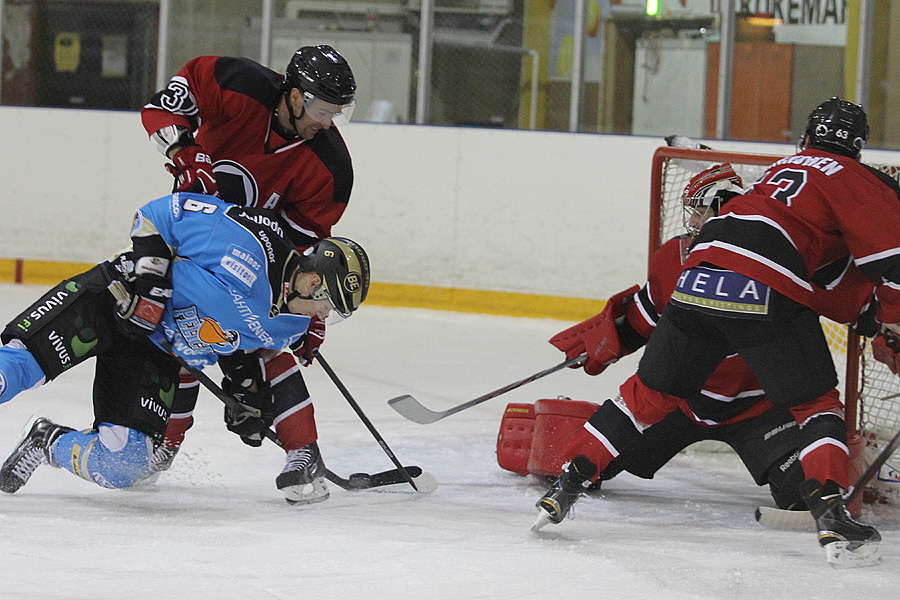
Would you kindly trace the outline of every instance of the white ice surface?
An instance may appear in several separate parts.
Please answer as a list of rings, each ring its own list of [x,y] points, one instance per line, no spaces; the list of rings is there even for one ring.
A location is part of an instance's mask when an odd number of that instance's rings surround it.
[[[900,522],[896,512],[867,510],[862,517],[878,526],[884,537],[881,566],[839,571],[828,566],[812,532],[778,532],[764,529],[753,520],[754,507],[771,502],[766,490],[756,487],[730,453],[681,455],[649,482],[624,475],[604,485],[605,497],[580,499],[573,518],[536,534],[529,533],[546,483],[503,471],[496,463],[495,442],[505,404],[561,395],[600,402],[637,364],[630,357],[595,379],[569,369],[428,426],[405,421],[385,404],[389,398],[408,392],[432,409],[445,409],[555,364],[563,357],[545,341],[567,323],[367,306],[348,322],[330,328],[322,352],[400,460],[432,472],[440,484],[436,492],[424,496],[403,485],[377,491],[346,492],[330,485],[331,499],[308,507],[288,506],[273,485],[284,455],[272,444],[250,449],[222,426],[220,401],[203,391],[195,415],[197,421],[172,469],[151,487],[126,491],[105,490],[45,465],[16,495],[0,495],[0,598],[81,599],[371,599],[392,598],[453,599],[785,599],[856,598],[893,600],[900,596]],[[330,468],[343,476],[392,468],[390,461],[318,365],[303,371],[316,402],[321,449]],[[0,458],[6,455],[31,414],[42,414],[69,426],[86,427],[91,423],[90,385],[94,366],[87,364],[0,407]],[[39,296],[43,288],[0,285],[0,315],[4,323]]]

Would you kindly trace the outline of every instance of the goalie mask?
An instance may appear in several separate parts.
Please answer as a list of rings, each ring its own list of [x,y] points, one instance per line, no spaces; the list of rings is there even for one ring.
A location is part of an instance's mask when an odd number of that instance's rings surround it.
[[[701,228],[708,218],[718,215],[723,204],[735,196],[743,193],[742,181],[729,163],[723,163],[706,169],[693,177],[685,188],[682,196],[683,204],[683,222],[686,230],[691,237],[698,235]]]
[[[302,255],[295,252],[290,261],[290,265],[286,272],[291,274],[285,282],[285,305],[295,298],[303,298],[318,301],[328,301],[332,309],[342,317],[348,317],[358,308],[366,298],[370,281],[369,261],[366,253],[360,245],[349,239],[341,237],[326,238],[304,251]],[[302,296],[296,290],[296,280],[300,273],[316,272],[321,277],[321,284],[308,296]]]
[[[285,72],[284,81],[284,92],[287,98],[292,88],[298,88],[303,94],[303,104],[304,112],[317,122],[326,126],[334,122],[339,125],[344,125],[350,120],[355,104],[354,98],[356,87],[354,76],[348,63],[335,49],[327,45],[301,47],[293,56]]]
[[[861,151],[866,144],[869,134],[866,112],[860,106],[833,96],[815,108],[808,118],[807,125],[798,145],[801,149],[816,148],[858,159]]]

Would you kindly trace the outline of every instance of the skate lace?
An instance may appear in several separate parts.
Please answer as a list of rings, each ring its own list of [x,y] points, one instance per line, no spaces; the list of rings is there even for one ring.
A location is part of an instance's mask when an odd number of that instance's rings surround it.
[[[287,455],[286,464],[283,472],[307,469],[313,462],[315,457],[313,451],[308,447],[301,448],[288,451]]]
[[[21,457],[16,463],[12,470],[13,475],[24,481],[28,479],[38,467],[46,461],[46,458],[43,451],[36,446],[32,445],[32,447],[23,453]]]
[[[150,465],[151,471],[159,471],[168,469],[175,456],[176,452],[165,446],[161,446],[152,453],[150,460]]]

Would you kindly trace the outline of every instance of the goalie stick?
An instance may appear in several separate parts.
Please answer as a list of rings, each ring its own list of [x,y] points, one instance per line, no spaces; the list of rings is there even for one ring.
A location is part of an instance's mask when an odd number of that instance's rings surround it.
[[[403,395],[387,400],[388,405],[405,418],[420,424],[429,424],[437,421],[472,407],[565,368],[579,365],[585,360],[586,355],[582,354],[559,364],[512,383],[474,399],[463,403],[443,411],[434,411],[427,408],[420,403],[411,395]]]
[[[326,479],[344,490],[361,490],[397,484],[406,482],[409,477],[416,478],[425,475],[427,480],[431,475],[422,471],[421,467],[413,466],[405,467],[407,477],[403,476],[398,469],[394,469],[373,474],[363,473],[353,473],[346,479],[326,468]],[[237,401],[227,393],[208,376],[198,369],[187,364],[184,359],[173,352],[171,345],[167,340],[159,341],[161,347],[170,354],[194,377],[229,408],[239,411],[243,410]],[[275,432],[268,428],[264,432],[265,437],[280,447],[280,443]]]

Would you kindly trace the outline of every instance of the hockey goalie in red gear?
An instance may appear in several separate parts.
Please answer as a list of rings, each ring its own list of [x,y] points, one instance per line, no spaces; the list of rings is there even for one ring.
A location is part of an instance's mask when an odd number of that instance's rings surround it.
[[[191,60],[142,108],[142,122],[154,145],[173,163],[166,168],[175,176],[175,190],[215,194],[229,203],[272,209],[297,249],[302,251],[329,235],[348,205],[354,180],[350,154],[337,127],[351,119],[356,86],[350,65],[333,47],[324,45],[299,48],[282,74],[244,58],[203,56]],[[316,451],[317,434],[313,408],[295,357],[290,353],[264,357],[265,374],[275,398],[294,399],[292,408],[276,418],[276,430],[283,447],[289,453],[287,469],[293,468],[290,454],[306,449]],[[161,471],[169,468],[192,422],[199,387],[193,378],[184,374],[177,390],[163,452],[156,464]],[[324,339],[325,327],[321,322],[314,325],[305,345],[298,353],[302,365],[310,364],[312,353]],[[325,491],[308,501],[326,498]]]
[[[739,356],[727,356],[698,392],[684,399],[649,389],[634,375],[620,389],[620,397],[604,402],[582,429],[566,440],[568,447],[561,453],[572,460],[549,492],[537,503],[542,512],[536,527],[551,522],[558,523],[584,488],[599,479],[606,479],[624,468],[640,476],[649,477],[678,451],[698,439],[719,439],[733,446],[760,485],[769,483],[777,503],[784,508],[803,506],[798,486],[809,473],[785,477],[785,472],[796,472],[798,464],[823,480],[841,481],[846,487],[848,454],[842,417],[831,421],[830,416],[842,416],[842,407],[835,393],[812,402],[802,424],[791,411],[771,405],[759,383]],[[687,237],[670,240],[652,257],[648,282],[628,303],[627,317],[618,328],[620,339],[647,341],[680,277]],[[869,304],[874,286],[846,258],[842,268],[821,273],[838,272],[840,279],[820,282],[826,288],[838,286],[834,291],[818,294],[820,312],[840,322],[855,324]],[[699,200],[704,192],[725,201],[736,176],[728,165],[713,167],[695,177],[685,190],[685,227],[694,236],[707,218],[716,214],[723,203],[711,208],[712,203]],[[765,436],[772,431],[779,431],[778,436]],[[802,428],[806,436],[797,435]]]

